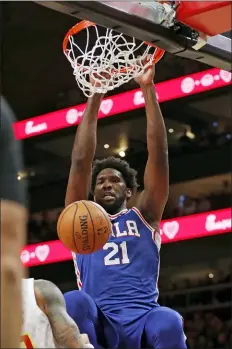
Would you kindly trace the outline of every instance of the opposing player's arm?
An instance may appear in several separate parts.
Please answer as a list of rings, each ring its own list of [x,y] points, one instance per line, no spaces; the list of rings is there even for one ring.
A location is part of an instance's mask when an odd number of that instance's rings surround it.
[[[0,212],[1,252],[1,344],[1,348],[18,348],[21,329],[22,317],[21,290],[21,280],[24,275],[24,271],[20,261],[20,254],[26,239],[27,216],[26,201],[26,189],[25,182],[16,180],[18,173],[23,167],[21,144],[14,139],[12,126],[15,119],[12,111],[5,99],[1,96],[0,103],[1,122],[0,129],[0,161],[1,165],[0,176]]]
[[[62,294],[58,287],[49,281],[43,280],[36,280],[34,286],[37,303],[40,308],[47,316],[49,320],[53,333],[54,338],[58,345],[65,348],[83,348],[86,344],[90,344],[87,335],[81,335],[78,328],[76,324],[68,314],[67,314],[65,302]]]
[[[141,76],[137,80],[141,87],[145,101],[147,124],[147,140],[148,158],[144,175],[144,189],[139,198],[138,207],[142,213],[151,225],[156,226],[160,221],[167,201],[169,189],[169,178],[168,155],[168,150],[166,130],[164,122],[157,99],[153,81],[154,75],[154,68],[151,67]]]
[[[88,199],[91,183],[92,162],[95,154],[96,146],[97,117],[103,95],[99,94],[95,94],[93,97],[89,98],[86,108],[76,134],[72,152],[70,173],[67,188],[65,202],[65,206],[66,206],[76,201]]]

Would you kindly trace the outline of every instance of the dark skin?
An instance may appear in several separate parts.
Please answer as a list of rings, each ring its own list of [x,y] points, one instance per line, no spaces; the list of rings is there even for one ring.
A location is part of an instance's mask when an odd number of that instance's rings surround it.
[[[139,196],[136,206],[148,222],[153,228],[158,227],[160,221],[168,198],[169,184],[168,150],[166,130],[163,118],[158,104],[154,87],[154,79],[155,71],[154,66],[151,66],[140,76],[136,80],[140,86],[144,95],[147,124],[147,138],[148,158],[144,175],[144,189]],[[66,205],[78,200],[87,200],[90,189],[92,163],[96,149],[97,117],[98,112],[103,95],[96,95],[89,99],[88,104],[81,123],[78,129],[72,153],[72,163],[66,195]],[[109,214],[116,213],[126,207],[128,201],[132,194],[130,188],[126,188],[126,185],[121,173],[114,169],[105,169],[98,174],[94,193],[95,201],[103,206]],[[112,191],[112,197],[103,198],[103,191]],[[123,194],[125,199],[118,205],[115,205],[116,199],[120,199]]]
[[[94,200],[98,203],[110,214],[114,214],[126,208],[127,201],[131,198],[132,194],[131,190],[126,187],[126,184],[121,173],[115,169],[106,168],[99,173],[97,177],[96,182],[94,193]]]
[[[85,334],[80,334],[79,330],[76,324],[66,312],[66,307],[64,299],[62,294],[58,287],[49,281],[45,280],[36,280],[34,283],[34,287],[37,304],[42,311],[48,317],[53,333],[55,343],[61,347],[66,348],[83,348],[83,344],[89,344],[88,336]]]
[[[65,207],[72,203],[76,201],[82,200],[86,200],[88,197],[91,185],[91,180],[92,164],[96,148],[97,136],[96,138],[97,124],[97,116],[103,96],[104,95],[96,94],[88,100],[86,109],[83,115],[81,123],[78,127],[74,143],[72,153],[72,159],[67,188],[65,202]]]

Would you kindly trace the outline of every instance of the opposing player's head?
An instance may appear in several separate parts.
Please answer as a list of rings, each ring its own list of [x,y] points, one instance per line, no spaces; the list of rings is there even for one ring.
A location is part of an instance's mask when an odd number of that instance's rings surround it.
[[[126,206],[127,202],[136,191],[138,186],[137,183],[137,173],[134,169],[130,168],[129,164],[125,161],[114,157],[110,157],[102,160],[95,160],[92,173],[92,191],[95,201],[99,204],[110,214],[114,214],[118,212]]]

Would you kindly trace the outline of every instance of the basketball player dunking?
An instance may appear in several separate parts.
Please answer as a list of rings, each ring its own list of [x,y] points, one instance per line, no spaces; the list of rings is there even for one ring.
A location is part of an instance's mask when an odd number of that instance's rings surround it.
[[[160,245],[159,225],[168,195],[169,180],[167,140],[165,126],[157,100],[153,82],[154,76],[154,67],[151,67],[136,79],[142,90],[145,100],[147,124],[147,139],[148,157],[144,177],[144,190],[140,195],[136,206],[128,211],[127,203],[137,188],[136,173],[127,162],[112,157],[96,162],[91,169],[96,147],[97,115],[103,96],[96,94],[89,100],[75,139],[72,155],[72,162],[66,194],[66,206],[75,201],[87,199],[90,189],[92,189],[94,200],[108,212],[113,226],[110,239],[100,251],[87,255],[73,255],[75,268],[79,286],[82,290],[65,293],[65,298],[68,312],[77,324],[81,332],[87,333],[92,344],[96,347],[121,348],[132,348],[181,349],[186,347],[182,317],[172,309],[160,306],[157,302],[158,296],[159,255]]]

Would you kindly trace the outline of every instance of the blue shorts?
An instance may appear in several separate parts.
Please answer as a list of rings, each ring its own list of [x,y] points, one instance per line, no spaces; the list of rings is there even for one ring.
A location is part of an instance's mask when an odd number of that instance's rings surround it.
[[[91,297],[84,292],[75,290],[64,294],[68,313],[77,324],[81,333],[87,333],[91,343],[95,348],[107,348],[116,349],[120,348],[127,349],[153,348],[160,349],[182,349],[187,348],[185,341],[185,336],[183,330],[183,321],[181,316],[175,311],[169,308],[157,306],[148,311],[140,311],[132,309],[122,309],[119,314],[111,313],[104,314]]]

